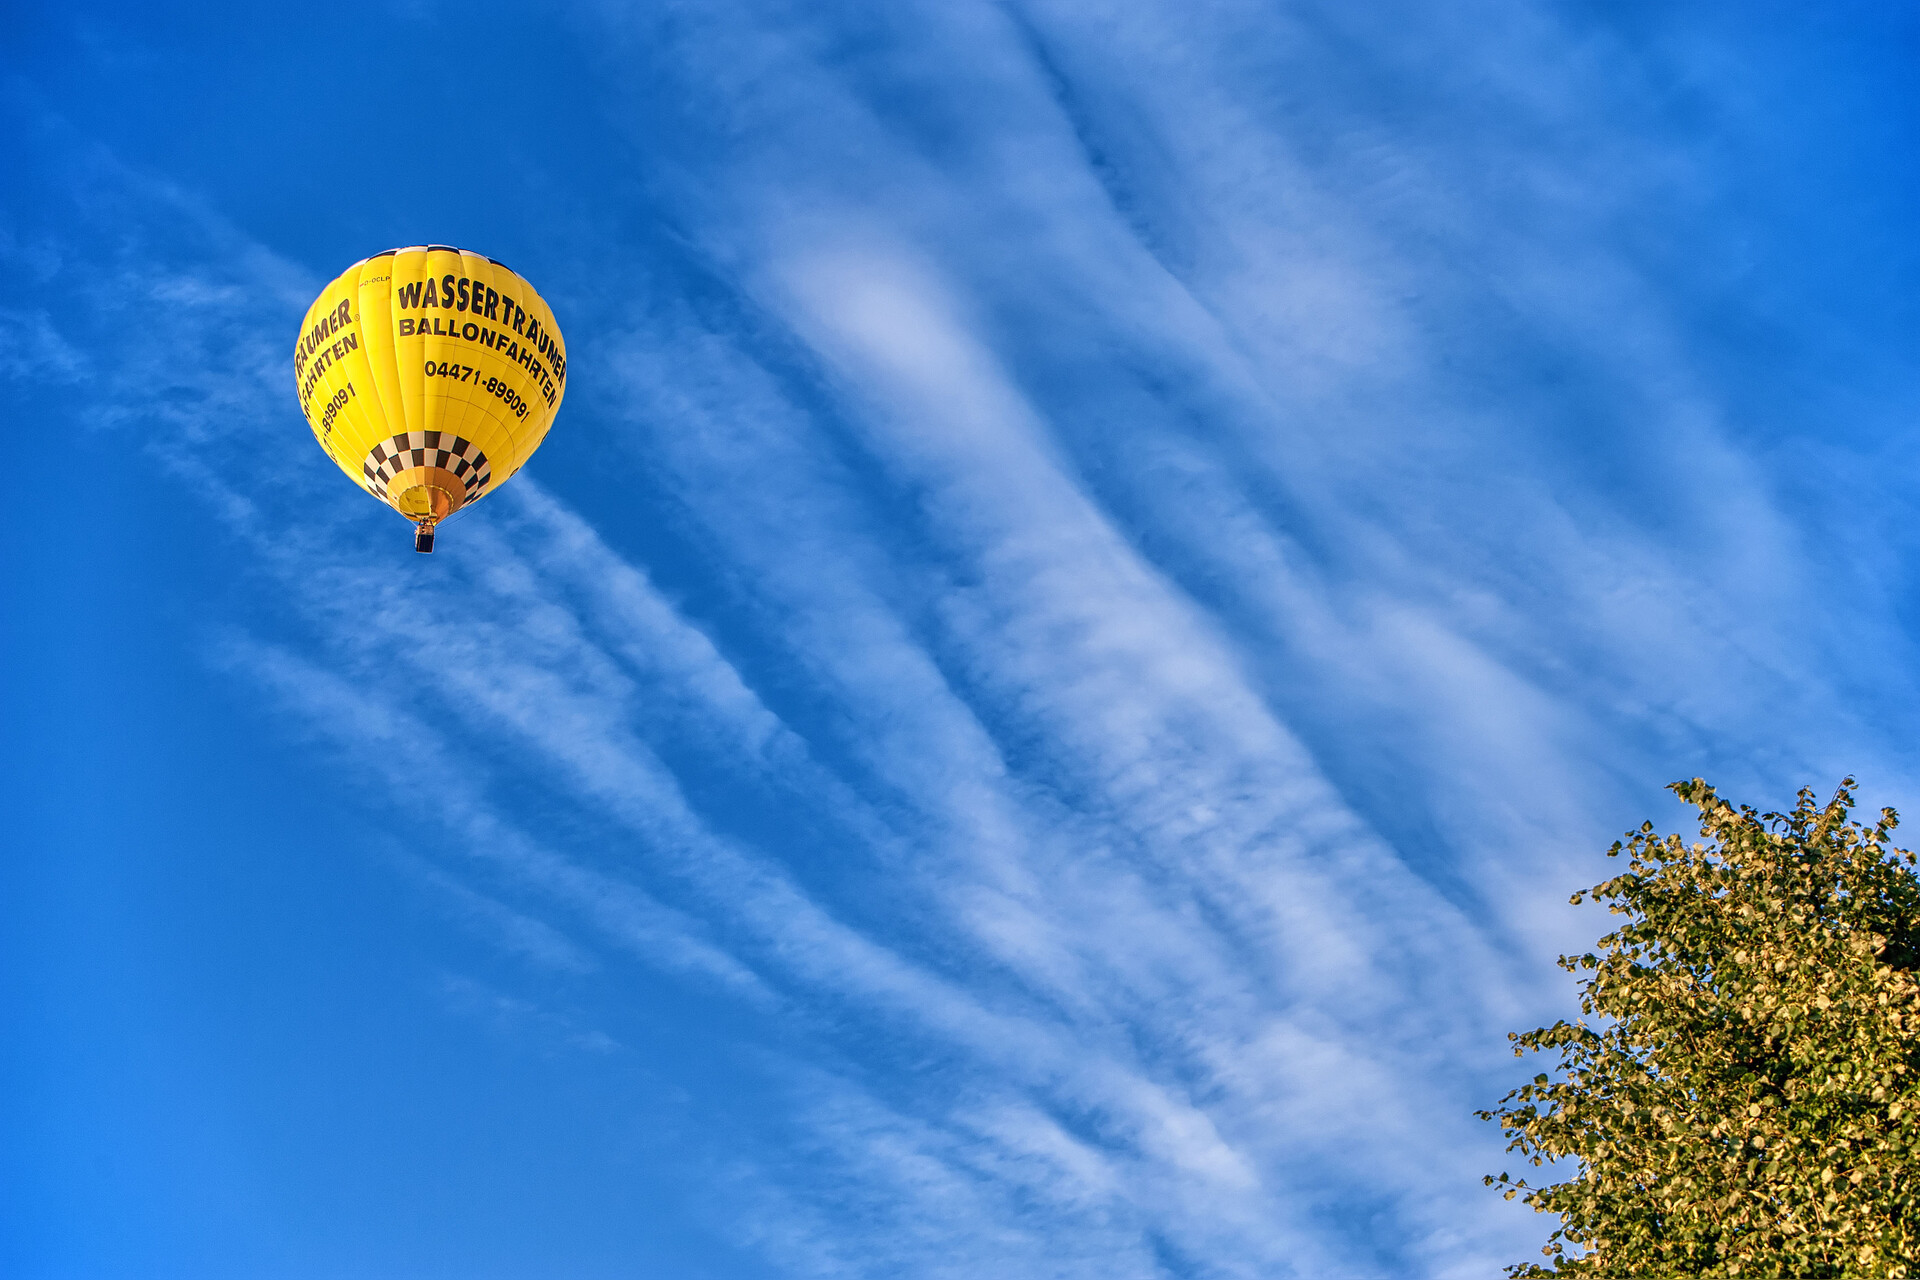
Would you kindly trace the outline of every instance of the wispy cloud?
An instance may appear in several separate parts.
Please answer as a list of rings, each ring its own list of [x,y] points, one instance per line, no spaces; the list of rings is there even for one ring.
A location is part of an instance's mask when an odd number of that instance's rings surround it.
[[[636,128],[660,203],[688,229],[683,270],[720,298],[556,289],[558,310],[596,317],[557,436],[594,441],[592,477],[532,472],[449,532],[461,548],[403,575],[365,546],[375,518],[316,454],[279,501],[301,518],[245,556],[277,604],[224,619],[209,656],[272,693],[379,812],[418,814],[417,779],[433,778],[434,809],[403,864],[500,948],[547,972],[596,972],[624,955],[787,1037],[760,1055],[785,1107],[741,1148],[726,1188],[776,1267],[798,1275],[1481,1275],[1535,1228],[1476,1185],[1498,1146],[1467,1114],[1499,1093],[1506,1029],[1558,1009],[1551,951],[1592,931],[1563,901],[1668,776],[1713,768],[1768,789],[1867,765],[1904,790],[1907,758],[1849,692],[1869,663],[1839,638],[1907,654],[1882,603],[1847,604],[1825,575],[1822,516],[1793,507],[1692,349],[1674,287],[1647,270],[1633,219],[1690,177],[1624,47],[1549,10],[1027,4],[824,9],[744,4],[654,18],[591,8],[579,16],[609,66],[608,111],[678,113]],[[70,181],[116,218],[117,246],[9,228],[0,263],[43,286],[87,266],[77,302],[1,313],[10,376],[69,377],[99,359],[87,403],[97,428],[144,431],[158,457],[239,532],[278,522],[253,482],[262,423],[298,442],[281,340],[317,283],[180,193],[93,156]],[[449,997],[489,1017],[606,1036],[517,995],[450,979]],[[177,321],[163,344],[93,339],[139,299],[164,299]],[[620,509],[629,492],[662,500],[644,521]]]

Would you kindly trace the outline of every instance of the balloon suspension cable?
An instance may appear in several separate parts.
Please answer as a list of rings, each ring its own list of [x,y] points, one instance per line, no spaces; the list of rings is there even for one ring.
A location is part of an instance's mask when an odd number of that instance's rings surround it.
[[[423,553],[430,553],[434,550],[435,530],[435,520],[422,520],[417,523],[415,545],[416,552]]]

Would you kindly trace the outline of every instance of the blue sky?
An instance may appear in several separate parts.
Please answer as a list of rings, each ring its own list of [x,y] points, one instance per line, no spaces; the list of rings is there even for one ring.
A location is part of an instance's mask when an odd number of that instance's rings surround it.
[[[1074,3],[340,4],[314,10],[84,3],[10,5],[0,65],[0,392],[15,454],[5,476],[0,911],[0,1272],[19,1277],[1474,1277],[1532,1253],[1546,1226],[1478,1185],[1506,1162],[1473,1111],[1520,1078],[1504,1035],[1571,1010],[1554,957],[1606,927],[1565,903],[1625,827],[1683,819],[1662,784],[1696,774],[1769,807],[1856,771],[1869,805],[1917,802],[1915,639],[1919,22],[1904,4]],[[515,483],[447,529],[430,559],[314,447],[292,395],[297,322],[322,283],[369,252],[428,241],[490,253],[539,286],[568,338],[571,392],[545,448]]]

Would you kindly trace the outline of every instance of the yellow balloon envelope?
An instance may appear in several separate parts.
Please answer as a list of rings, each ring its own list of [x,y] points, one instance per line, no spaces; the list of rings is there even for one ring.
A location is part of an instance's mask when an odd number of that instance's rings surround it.
[[[432,551],[435,526],[511,478],[542,443],[564,395],[567,361],[561,335],[550,310],[532,287],[505,266],[481,255],[437,245],[390,250],[355,264],[324,289],[305,317],[294,355],[299,401],[320,445],[363,489],[416,523],[416,549]]]

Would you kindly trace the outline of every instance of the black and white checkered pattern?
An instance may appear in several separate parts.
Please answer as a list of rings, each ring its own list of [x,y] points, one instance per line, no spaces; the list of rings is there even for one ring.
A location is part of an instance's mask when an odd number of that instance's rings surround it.
[[[374,447],[363,461],[363,474],[370,490],[383,500],[388,500],[387,483],[399,472],[413,467],[434,466],[451,471],[462,480],[465,491],[464,501],[471,502],[483,493],[491,480],[490,464],[485,454],[465,438],[441,431],[415,431],[395,435]]]

